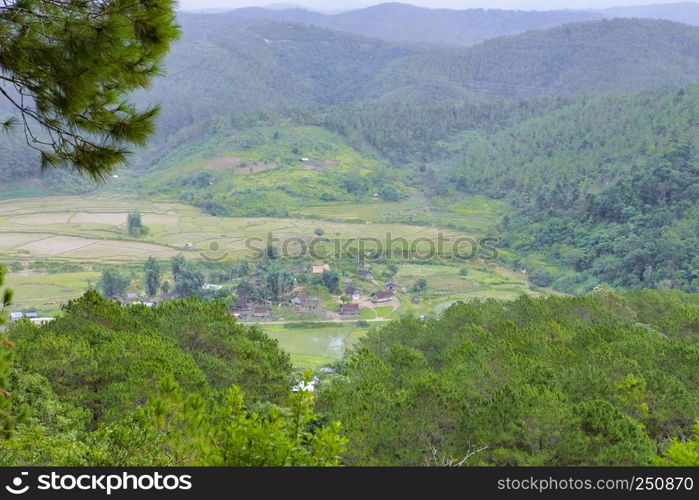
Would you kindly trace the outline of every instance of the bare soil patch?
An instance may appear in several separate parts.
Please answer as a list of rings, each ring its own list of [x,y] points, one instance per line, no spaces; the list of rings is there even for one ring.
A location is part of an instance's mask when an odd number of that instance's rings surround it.
[[[238,166],[242,162],[241,158],[230,156],[224,156],[210,161],[204,165],[205,169],[218,172],[224,171]]]

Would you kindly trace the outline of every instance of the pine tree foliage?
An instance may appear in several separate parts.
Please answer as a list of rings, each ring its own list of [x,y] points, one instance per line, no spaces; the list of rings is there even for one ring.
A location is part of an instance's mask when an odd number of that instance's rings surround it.
[[[174,0],[3,0],[0,4],[0,92],[21,116],[5,122],[6,127],[21,121],[27,142],[41,153],[42,168],[66,164],[95,179],[102,179],[117,165],[125,161],[129,145],[143,146],[153,130],[157,107],[139,111],[126,98],[135,89],[147,87],[153,77],[159,73],[159,64],[179,32],[175,23]]]

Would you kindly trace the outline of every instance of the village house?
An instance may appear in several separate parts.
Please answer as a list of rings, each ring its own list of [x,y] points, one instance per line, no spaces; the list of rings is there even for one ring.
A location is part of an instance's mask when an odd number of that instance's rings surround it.
[[[345,303],[341,305],[340,314],[346,316],[355,316],[359,315],[359,303]]]
[[[297,274],[301,274],[306,272],[306,268],[303,266],[291,266],[290,269],[291,272]]]
[[[371,296],[372,302],[376,303],[389,302],[393,299],[394,293],[389,290],[383,290],[375,292]]]
[[[235,310],[240,312],[244,311],[248,311],[251,309],[251,305],[247,296],[245,295],[241,295],[237,297]]]
[[[34,312],[11,312],[9,316],[10,316],[10,322],[15,322],[21,319],[27,319],[31,322],[36,325],[40,325],[54,320],[54,317],[40,317],[38,313]]]
[[[134,304],[139,304],[144,306],[150,308],[154,307],[156,304],[155,302],[139,301],[138,302],[134,302]]]
[[[352,300],[359,300],[361,297],[361,290],[357,288],[351,287],[346,287],[344,291],[344,294],[352,298]]]
[[[303,391],[314,392],[316,386],[319,384],[320,380],[318,377],[314,377],[308,382],[300,381],[292,387],[292,393],[298,393],[299,391]]]
[[[290,300],[291,304],[296,307],[297,311],[304,311],[308,312],[316,310],[320,307],[320,303],[319,299],[315,298],[311,298],[306,294],[300,294]]]
[[[11,312],[10,315],[10,320],[11,322],[15,322],[23,318],[24,317],[24,313],[20,312]]]
[[[398,284],[392,281],[389,281],[385,283],[385,289],[394,292],[397,290]]]
[[[202,289],[205,291],[217,291],[223,288],[223,286],[221,285],[207,283],[207,284],[202,285]]]
[[[367,280],[369,280],[373,279],[373,275],[370,271],[362,269],[358,269],[356,272],[356,275]]]
[[[268,307],[264,306],[254,306],[252,309],[252,313],[253,317],[264,318],[269,317],[270,315],[270,310]]]

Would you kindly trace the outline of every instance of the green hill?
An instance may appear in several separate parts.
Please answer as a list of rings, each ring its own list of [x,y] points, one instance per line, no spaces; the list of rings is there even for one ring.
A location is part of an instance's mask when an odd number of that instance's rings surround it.
[[[625,287],[678,287],[693,291],[699,290],[698,256],[699,214],[696,202],[699,197],[699,86],[695,85],[677,91],[644,93],[637,95],[585,98],[544,116],[525,120],[491,135],[475,136],[453,147],[460,150],[460,158],[448,172],[448,182],[457,192],[474,193],[508,200],[517,212],[507,219],[502,228],[506,243],[521,252],[542,252],[539,259],[525,260],[518,265],[537,270],[537,282],[546,285],[552,281],[560,288],[571,290],[589,289],[602,282]],[[558,274],[555,269],[546,269],[544,261],[570,267],[580,273],[574,277]]]
[[[236,130],[227,123],[218,123],[215,133],[202,142],[193,142],[174,150],[150,168],[136,172],[132,182],[125,184],[122,189],[135,189],[147,196],[168,195],[199,207],[214,215],[257,216],[288,216],[290,210],[317,202],[360,201],[372,198],[375,192],[382,198],[393,202],[405,196],[406,188],[398,172],[349,146],[343,138],[322,128],[295,124],[288,120],[278,120],[269,118]]]
[[[275,109],[306,104],[330,104],[363,100],[367,82],[392,60],[420,52],[414,48],[313,27],[223,16],[189,15],[181,18],[184,37],[173,48],[165,62],[166,77],[157,79],[152,88],[137,99],[144,104],[161,103],[162,111],[157,134],[162,138],[183,127],[214,115],[224,115],[260,109]]]
[[[385,3],[371,7],[330,15],[325,15],[300,9],[289,9],[275,10],[259,8],[247,8],[234,10],[226,15],[258,19],[271,19],[281,22],[302,23],[384,40],[436,45],[470,46],[494,37],[520,33],[530,30],[547,28],[567,23],[602,18],[603,13],[566,10],[537,11],[482,9],[468,9],[464,10],[424,8],[400,3]]]
[[[380,89],[394,89],[399,85],[408,88],[421,85],[428,81],[448,94],[452,94],[458,89],[477,95],[492,97],[525,97],[538,95],[579,93],[592,94],[678,86],[699,81],[699,28],[666,21],[633,19],[574,23],[541,31],[534,31],[520,35],[490,40],[472,48],[434,51],[396,61],[387,67],[373,84]]]
[[[141,107],[158,104],[163,107],[156,132],[146,152],[135,151],[131,162],[139,167],[150,166],[184,143],[212,140],[212,132],[208,130],[218,117],[235,121],[243,114],[263,110],[287,113],[292,108],[305,107],[312,123],[322,124],[326,106],[355,105],[363,109],[364,122],[374,121],[372,106],[415,104],[441,107],[444,117],[450,113],[444,107],[469,105],[493,97],[529,97],[536,95],[613,92],[675,86],[699,80],[699,28],[656,20],[620,20],[579,23],[492,40],[468,49],[441,49],[432,51],[412,45],[391,43],[306,25],[243,18],[235,15],[182,15],[183,38],[173,48],[165,63],[165,77],[157,79],[151,89],[134,97]],[[7,160],[0,168],[14,180],[30,177],[39,157],[23,145],[21,132],[0,147]]]

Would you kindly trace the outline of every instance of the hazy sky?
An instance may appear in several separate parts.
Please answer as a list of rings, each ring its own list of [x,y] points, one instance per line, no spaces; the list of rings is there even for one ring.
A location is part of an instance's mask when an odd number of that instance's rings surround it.
[[[534,10],[543,10],[572,8],[576,9],[666,3],[675,3],[683,0],[405,0],[401,2],[427,7],[460,9],[475,8],[488,8]],[[223,7],[234,8],[246,6],[262,6],[278,3],[300,5],[313,9],[325,11],[334,11],[368,6],[383,3],[390,0],[381,1],[365,0],[180,0],[180,8],[188,10]]]

